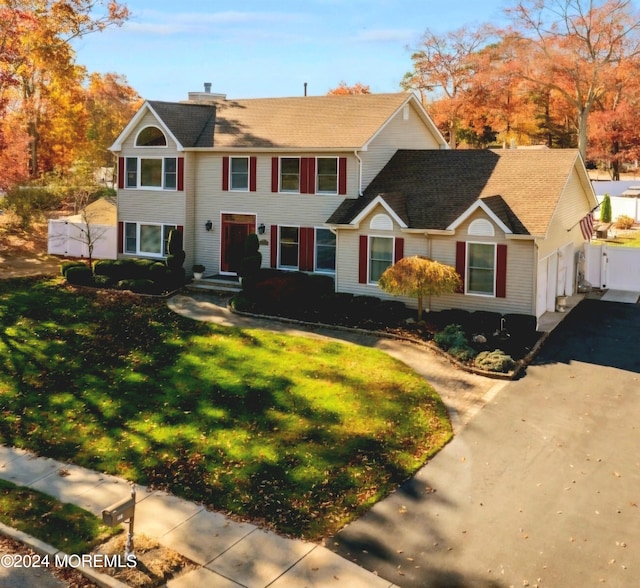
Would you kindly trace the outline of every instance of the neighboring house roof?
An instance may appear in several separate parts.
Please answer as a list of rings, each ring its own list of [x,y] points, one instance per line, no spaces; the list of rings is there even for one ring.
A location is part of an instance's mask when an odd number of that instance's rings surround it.
[[[399,150],[367,188],[362,197],[354,200],[345,200],[327,221],[331,225],[350,225],[366,211],[378,197],[382,197],[410,229],[446,230],[453,228],[456,222],[478,201],[514,234],[545,235],[553,214],[573,169],[580,160],[578,150]]]
[[[595,191],[596,195],[601,196],[608,194],[611,196],[630,196],[632,197],[640,195],[640,180],[603,181],[599,180],[593,180],[592,184]]]
[[[180,148],[250,149],[261,148],[322,149],[363,149],[405,104],[413,103],[419,115],[444,148],[446,142],[413,93],[397,93],[358,95],[334,95],[280,98],[235,99],[218,100],[207,103],[174,103],[155,101],[147,101],[130,122],[111,148],[115,151],[121,150],[123,140],[133,129],[148,109],[154,112],[166,129],[178,143]]]

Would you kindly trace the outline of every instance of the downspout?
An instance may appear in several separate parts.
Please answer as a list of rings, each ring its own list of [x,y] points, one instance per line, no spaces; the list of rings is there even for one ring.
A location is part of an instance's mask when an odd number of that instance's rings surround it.
[[[363,174],[362,170],[363,166],[361,157],[358,154],[358,150],[354,150],[354,155],[358,162],[359,167],[358,170],[358,196],[362,196],[363,192],[362,187],[362,182]]]

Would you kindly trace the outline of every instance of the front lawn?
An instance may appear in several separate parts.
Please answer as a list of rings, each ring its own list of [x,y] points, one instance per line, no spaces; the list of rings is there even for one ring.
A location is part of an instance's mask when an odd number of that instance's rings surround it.
[[[264,523],[284,533],[311,538],[329,535],[395,488],[450,439],[451,429],[444,406],[432,388],[402,364],[375,350],[329,341],[277,335],[256,330],[230,329],[186,319],[171,312],[164,302],[110,291],[79,291],[56,280],[0,280],[0,442],[158,487],[238,516]]]

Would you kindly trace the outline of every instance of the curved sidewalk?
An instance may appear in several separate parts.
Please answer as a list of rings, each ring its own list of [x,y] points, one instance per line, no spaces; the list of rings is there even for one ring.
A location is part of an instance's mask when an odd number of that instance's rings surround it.
[[[248,523],[238,523],[219,513],[209,511],[201,505],[183,500],[164,492],[136,486],[135,535],[145,534],[193,561],[198,567],[168,582],[167,588],[239,588],[323,588],[331,586],[355,588],[392,588],[395,584],[352,563],[320,545],[282,537]],[[311,327],[237,315],[228,310],[225,298],[199,294],[187,295],[180,294],[169,299],[168,304],[173,311],[190,318],[238,328],[259,328],[277,332],[336,339],[355,344],[378,348],[404,362],[429,381],[440,394],[451,415],[455,431],[460,430],[473,416],[505,383],[457,370],[443,358],[429,350],[410,343],[353,331]],[[130,485],[126,480],[34,455],[23,450],[0,446],[0,477],[19,485],[35,488],[64,502],[75,504],[99,516],[104,508],[130,495]],[[100,585],[117,586],[117,581]]]

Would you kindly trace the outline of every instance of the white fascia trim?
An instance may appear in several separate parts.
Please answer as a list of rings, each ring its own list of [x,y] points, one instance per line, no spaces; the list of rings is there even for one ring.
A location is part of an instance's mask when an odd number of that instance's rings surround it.
[[[379,195],[371,202],[352,220],[351,224],[359,224],[366,216],[372,212],[375,207],[379,205],[383,207],[385,210],[402,229],[406,229],[408,226],[393,210],[386,202],[381,195]]]
[[[480,208],[505,234],[512,234],[512,232],[491,210],[483,201],[479,199],[475,202],[460,216],[450,225],[447,228],[447,230],[455,230],[475,212]]]
[[[312,153],[340,153],[351,154],[356,150],[360,150],[360,147],[314,147],[310,146],[302,147],[250,147],[252,146],[238,147],[221,146],[219,147],[191,147],[183,148],[182,151],[197,152],[226,153],[299,153],[303,154]]]
[[[145,102],[125,127],[109,150],[113,152],[118,152],[122,151],[123,141],[130,135],[132,131],[140,122],[147,112],[149,112],[155,117],[159,127],[169,136],[176,145],[176,151],[184,151],[184,147],[180,143],[167,127],[164,122],[153,109],[148,102]]]

